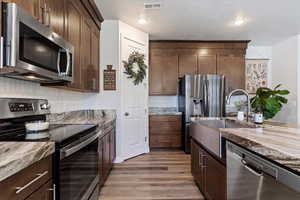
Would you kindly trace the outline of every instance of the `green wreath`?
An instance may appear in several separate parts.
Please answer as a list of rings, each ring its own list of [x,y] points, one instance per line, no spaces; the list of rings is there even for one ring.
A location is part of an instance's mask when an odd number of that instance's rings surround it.
[[[138,84],[143,82],[143,81],[146,76],[146,72],[147,66],[144,61],[145,61],[145,55],[140,53],[136,51],[132,52],[134,53],[131,53],[128,59],[128,61],[123,61],[124,66],[125,70],[124,73],[128,75],[127,78],[132,79],[133,79],[133,81],[134,85],[138,85]],[[137,64],[138,68],[136,71],[134,64]]]

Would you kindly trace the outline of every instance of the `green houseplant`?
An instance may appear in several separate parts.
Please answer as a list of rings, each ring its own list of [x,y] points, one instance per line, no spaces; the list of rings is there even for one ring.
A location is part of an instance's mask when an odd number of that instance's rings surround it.
[[[255,112],[261,112],[263,115],[265,119],[270,119],[274,117],[281,109],[283,105],[283,104],[287,104],[288,100],[284,97],[282,96],[287,95],[290,93],[288,90],[280,90],[281,84],[278,84],[273,90],[269,88],[263,87],[257,89],[256,94],[252,99],[251,97],[251,106]]]

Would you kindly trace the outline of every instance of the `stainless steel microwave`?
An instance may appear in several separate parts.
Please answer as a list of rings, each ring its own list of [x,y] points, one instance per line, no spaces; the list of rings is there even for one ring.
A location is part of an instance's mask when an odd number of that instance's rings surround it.
[[[3,34],[1,40],[2,42],[0,50],[1,50],[0,75],[8,77],[44,83],[61,82],[61,81],[72,82],[73,80],[74,54],[74,47],[53,31],[52,29],[35,19],[28,13],[14,3],[4,3],[3,6],[3,24],[2,22]]]

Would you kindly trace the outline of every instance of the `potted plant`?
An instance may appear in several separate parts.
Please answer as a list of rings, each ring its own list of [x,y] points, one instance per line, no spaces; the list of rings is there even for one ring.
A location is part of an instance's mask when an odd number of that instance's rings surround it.
[[[269,88],[263,87],[257,89],[256,94],[252,99],[251,97],[251,106],[257,116],[255,116],[255,122],[259,123],[263,123],[263,119],[270,119],[274,117],[282,108],[283,104],[287,104],[288,100],[284,97],[282,96],[287,95],[290,93],[288,90],[280,90],[281,84],[278,84],[273,90]]]

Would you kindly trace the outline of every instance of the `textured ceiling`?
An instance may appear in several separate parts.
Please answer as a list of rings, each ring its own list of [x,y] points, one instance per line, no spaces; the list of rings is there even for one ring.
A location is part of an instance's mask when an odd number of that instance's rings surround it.
[[[143,6],[144,2],[149,2],[142,0],[95,0],[100,9],[104,19],[118,19],[144,31],[149,33],[151,39],[172,40],[172,39],[181,40],[252,40],[252,44],[259,45],[271,45],[286,38],[300,33],[300,0],[160,0],[164,3],[162,9],[156,10],[144,11]],[[246,23],[238,27],[233,25],[234,20],[238,17],[246,18]],[[146,16],[148,23],[144,25],[139,24],[138,20],[141,15]]]

